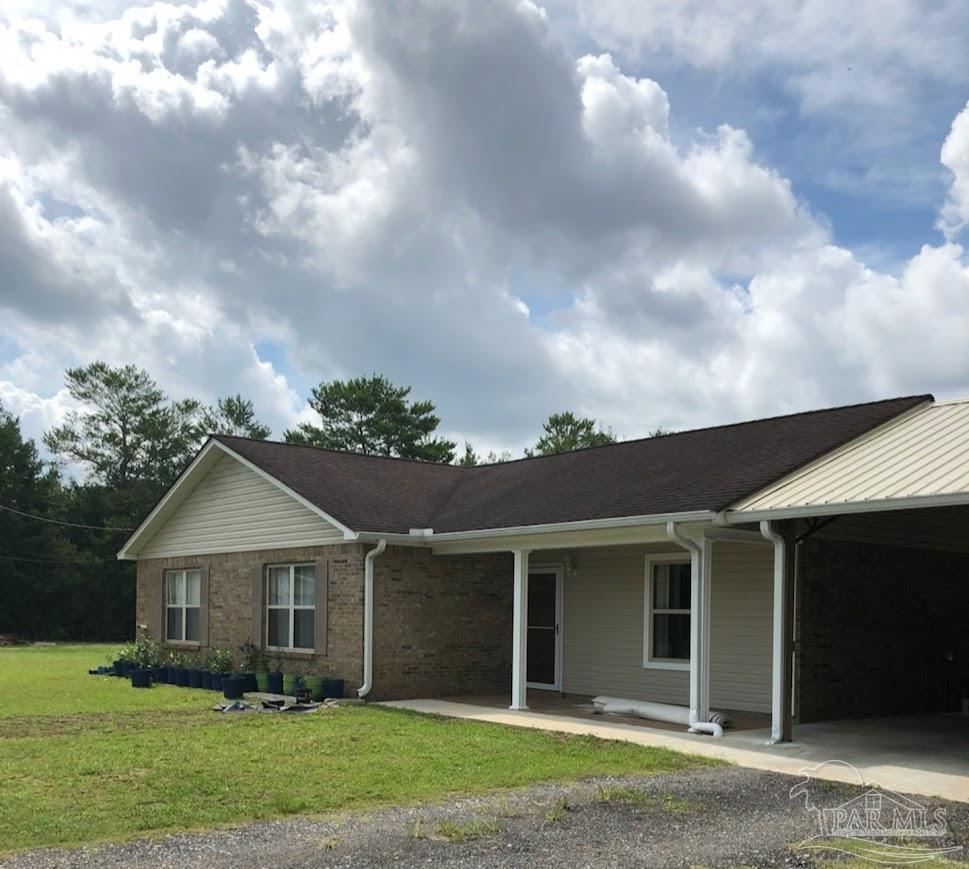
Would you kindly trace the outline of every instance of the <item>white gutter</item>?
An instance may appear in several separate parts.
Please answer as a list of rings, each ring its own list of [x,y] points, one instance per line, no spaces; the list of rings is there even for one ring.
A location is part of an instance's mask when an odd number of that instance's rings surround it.
[[[422,536],[436,544],[453,541],[473,540],[483,538],[511,536],[527,534],[619,528],[646,525],[662,525],[671,522],[710,521],[718,514],[708,510],[674,513],[631,516],[507,527],[441,533],[435,532]]]
[[[365,557],[364,588],[365,597],[364,606],[364,654],[363,683],[358,690],[358,697],[363,698],[367,696],[372,688],[373,668],[373,631],[374,609],[373,601],[374,589],[373,562],[386,548],[387,543],[385,539],[381,539],[374,548],[367,552]]]
[[[707,655],[702,640],[703,632],[701,606],[703,602],[701,597],[702,546],[693,540],[682,535],[674,521],[667,521],[666,531],[669,538],[690,552],[691,562],[691,621],[690,644],[690,705],[687,719],[690,732],[701,732],[719,736],[724,735],[720,725],[704,720],[709,715],[709,711],[703,708],[703,691],[701,687],[703,658]]]
[[[778,743],[783,740],[783,682],[784,654],[783,644],[785,592],[784,585],[784,575],[786,560],[786,545],[783,537],[773,529],[769,520],[761,520],[760,525],[761,534],[774,545],[773,586],[772,693],[772,720],[770,744]]]

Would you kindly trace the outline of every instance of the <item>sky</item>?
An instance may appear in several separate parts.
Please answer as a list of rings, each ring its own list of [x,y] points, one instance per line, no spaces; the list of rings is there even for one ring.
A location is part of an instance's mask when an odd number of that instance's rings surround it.
[[[275,433],[314,416],[305,399],[319,381],[379,372],[437,404],[442,433],[479,450],[522,452],[550,413],[566,409],[597,418],[622,438],[926,391],[940,398],[969,395],[969,62],[969,3],[953,0],[552,0],[543,6],[528,0],[210,0],[187,4],[7,0],[0,9],[0,400],[36,439],[73,407],[63,385],[64,368],[97,360],[146,367],[173,398],[245,394]]]

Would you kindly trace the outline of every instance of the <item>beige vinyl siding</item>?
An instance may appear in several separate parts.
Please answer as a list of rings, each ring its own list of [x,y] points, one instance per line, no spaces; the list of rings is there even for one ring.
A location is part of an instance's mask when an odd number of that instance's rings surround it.
[[[689,671],[643,668],[643,641],[645,556],[647,552],[677,552],[676,547],[666,545],[658,547],[616,547],[573,551],[570,558],[576,574],[565,578],[563,625],[563,688],[566,693],[614,696],[686,705],[689,698]],[[771,624],[772,604],[772,547],[720,541],[715,543],[711,599],[711,704],[718,708],[762,712],[770,711]],[[533,554],[532,563],[539,562],[538,553]]]
[[[139,553],[139,558],[153,558],[326,544],[342,541],[341,531],[301,504],[276,486],[230,456],[223,456]]]

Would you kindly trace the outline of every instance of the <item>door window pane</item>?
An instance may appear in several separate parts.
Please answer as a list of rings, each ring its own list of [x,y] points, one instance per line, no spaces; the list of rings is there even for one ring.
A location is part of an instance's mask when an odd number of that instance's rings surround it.
[[[315,606],[315,568],[312,566],[296,566],[294,570],[294,604],[298,606]]]
[[[653,619],[653,643],[652,656],[655,658],[688,660],[690,655],[690,616],[685,614],[654,614]]]
[[[553,628],[529,628],[527,632],[527,645],[526,678],[528,682],[540,684],[555,684],[555,656],[556,636]]]
[[[289,609],[270,609],[268,612],[268,642],[269,646],[284,647],[289,647]]]
[[[187,607],[185,610],[185,641],[199,641],[200,636],[199,632],[200,616],[200,611],[198,607]]]
[[[556,616],[556,575],[552,573],[530,574],[528,582],[528,625],[554,627]]]
[[[314,610],[310,609],[299,609],[294,611],[294,637],[293,646],[297,648],[312,649],[314,646],[314,637],[315,615]]]

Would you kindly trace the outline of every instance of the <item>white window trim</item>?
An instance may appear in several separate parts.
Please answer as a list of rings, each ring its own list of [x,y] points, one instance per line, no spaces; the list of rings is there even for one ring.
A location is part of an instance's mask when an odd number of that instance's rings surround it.
[[[670,552],[666,553],[652,553],[645,556],[643,646],[643,667],[649,669],[690,671],[690,659],[675,659],[653,658],[651,651],[651,631],[654,613],[690,614],[690,610],[654,610],[652,605],[653,597],[653,567],[659,564],[691,564],[691,559],[689,553],[679,552]]]
[[[271,651],[291,653],[310,654],[315,653],[315,618],[317,586],[318,578],[316,574],[316,565],[310,561],[301,563],[277,564],[267,565],[264,576],[265,602],[266,615],[265,622],[265,648]],[[290,646],[275,646],[269,644],[269,610],[289,610],[289,630]],[[295,605],[295,571],[296,567],[309,567],[314,569],[314,603],[310,605]],[[272,569],[289,568],[289,599],[292,603],[285,605],[273,605],[269,603],[270,597],[269,575]],[[297,646],[292,645],[295,634],[295,614],[297,610],[310,610],[314,612],[314,645],[309,647]]]
[[[187,573],[200,573],[200,595],[201,593],[201,569],[196,567],[165,570],[164,575],[164,586],[163,591],[165,602],[164,625],[165,641],[166,645],[175,645],[195,647],[199,646],[201,639],[186,639],[185,635],[187,627],[187,609],[198,609],[201,617],[201,598],[198,606],[191,606],[187,604],[180,604],[169,605],[168,600],[168,583],[171,577],[181,574],[185,587],[185,597],[187,601]],[[182,638],[168,638],[168,609],[182,609]]]

